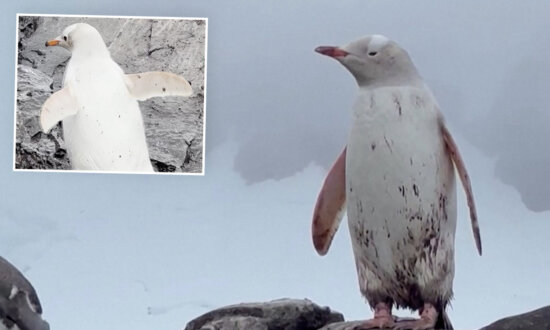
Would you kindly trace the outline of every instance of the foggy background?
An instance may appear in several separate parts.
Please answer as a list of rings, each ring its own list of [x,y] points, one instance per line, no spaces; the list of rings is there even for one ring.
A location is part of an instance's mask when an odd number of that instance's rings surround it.
[[[459,216],[456,243],[455,297],[449,314],[456,329],[475,329],[501,318],[550,304],[548,235],[550,231],[549,138],[550,116],[546,99],[550,84],[549,4],[544,1],[498,1],[449,3],[432,1],[349,1],[337,4],[329,1],[189,1],[178,3],[136,0],[131,6],[100,0],[87,4],[65,1],[13,3],[5,6],[1,22],[4,43],[0,100],[4,110],[0,126],[0,182],[5,192],[0,200],[0,253],[19,267],[34,285],[43,304],[45,317],[55,329],[129,328],[134,329],[181,329],[189,320],[213,308],[238,302],[270,300],[282,297],[307,298],[342,312],[347,320],[371,318],[371,312],[359,293],[348,231],[344,221],[326,258],[315,255],[310,236],[311,212],[326,170],[345,144],[355,89],[354,79],[341,65],[312,51],[318,45],[341,45],[366,34],[381,33],[395,40],[408,50],[419,70],[436,95],[469,170],[478,207],[484,255],[476,254],[463,193],[459,190]],[[16,13],[208,17],[208,55],[205,177],[184,177],[12,172]]]

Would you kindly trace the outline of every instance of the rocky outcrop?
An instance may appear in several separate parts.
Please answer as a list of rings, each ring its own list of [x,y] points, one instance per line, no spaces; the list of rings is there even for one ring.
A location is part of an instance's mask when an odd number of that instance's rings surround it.
[[[495,322],[481,329],[482,330],[550,330],[550,305],[527,313],[505,318]]]
[[[56,128],[49,134],[45,134],[41,132],[39,121],[39,115],[41,106],[51,94],[51,87],[53,83],[53,79],[41,71],[25,65],[19,65],[17,68],[18,84],[17,95],[16,150],[15,155],[16,168],[27,169],[70,169],[70,163],[67,157],[60,129]]]
[[[49,324],[42,317],[43,310],[38,296],[33,286],[17,268],[7,260],[0,256],[0,329],[43,330],[50,330]]]
[[[502,319],[482,328],[481,330],[550,330],[550,306],[547,306],[534,311]],[[362,321],[351,321],[349,322],[340,322],[329,324],[321,328],[320,330],[356,330]]]
[[[354,330],[360,328],[362,321],[351,321],[345,322],[342,314],[332,310],[328,307],[321,307],[307,299],[300,300],[296,299],[281,299],[263,303],[248,303],[228,306],[217,309],[198,317],[187,324],[184,330],[236,330],[240,329],[257,330],[336,330]],[[550,305],[543,308],[527,313],[502,319],[480,330],[550,330]]]
[[[190,98],[172,97],[156,98],[140,103],[146,129],[146,135],[153,166],[157,171],[170,172],[201,172],[203,167],[204,115],[205,40],[206,34],[206,25],[204,20],[181,20],[106,18],[48,17],[21,16],[19,20],[16,117],[15,169],[70,169],[70,161],[67,157],[60,124],[48,134],[41,133],[38,118],[41,106],[50,95],[61,88],[64,69],[70,56],[69,52],[58,47],[45,48],[45,41],[53,38],[60,34],[66,26],[78,22],[85,22],[93,26],[100,32],[114,59],[127,74],[148,71],[169,71],[183,76],[192,84],[193,94]]]
[[[359,329],[361,325],[364,322],[360,321],[351,321],[347,322],[338,322],[329,324],[319,329],[320,330],[354,330]],[[381,330],[386,330],[384,329],[378,329]],[[391,328],[386,329],[390,330]]]
[[[252,330],[273,330],[277,329],[296,330],[315,330],[320,328],[327,324],[343,321],[343,316],[339,313],[331,310],[327,307],[321,307],[306,299],[302,300],[292,299],[282,299],[264,303],[251,303],[234,305],[220,308],[207,313],[189,322],[184,330],[216,330],[220,329],[229,330],[247,329]]]

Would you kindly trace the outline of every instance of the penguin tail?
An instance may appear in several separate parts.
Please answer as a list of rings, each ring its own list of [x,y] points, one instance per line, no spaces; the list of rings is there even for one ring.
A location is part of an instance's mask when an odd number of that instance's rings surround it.
[[[454,329],[449,318],[447,313],[446,313],[445,309],[442,309],[439,314],[435,327],[435,329],[446,330],[454,330]]]

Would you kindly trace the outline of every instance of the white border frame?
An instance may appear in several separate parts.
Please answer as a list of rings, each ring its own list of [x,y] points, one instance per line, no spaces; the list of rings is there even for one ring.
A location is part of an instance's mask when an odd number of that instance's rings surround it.
[[[16,36],[15,40],[14,89],[13,147],[12,168],[14,172],[54,173],[74,173],[97,174],[127,174],[154,175],[189,176],[205,176],[206,158],[205,148],[206,144],[206,113],[207,95],[208,37],[208,17],[175,17],[153,16],[96,15],[56,14],[38,14],[16,13]],[[200,173],[173,172],[133,172],[111,171],[90,171],[68,170],[36,169],[15,169],[16,155],[17,103],[17,77],[19,29],[18,25],[20,16],[48,17],[99,18],[146,19],[173,20],[205,20],[205,52],[204,59],[205,63],[204,76],[204,91],[203,114],[203,132],[202,155],[202,164]]]

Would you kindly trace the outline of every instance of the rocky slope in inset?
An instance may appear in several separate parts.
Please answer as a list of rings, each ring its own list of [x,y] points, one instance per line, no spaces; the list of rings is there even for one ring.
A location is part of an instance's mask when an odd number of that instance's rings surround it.
[[[59,47],[45,47],[45,41],[58,37],[66,26],[78,22],[85,22],[93,26],[100,32],[114,59],[127,74],[148,71],[169,71],[183,76],[192,84],[193,94],[190,98],[174,97],[156,98],[140,103],[146,129],[147,140],[153,165],[157,171],[180,172],[201,172],[203,165],[205,52],[206,23],[202,20],[180,20],[101,18],[49,17],[21,16],[19,20],[16,115],[16,150],[15,169],[70,169],[70,161],[67,156],[59,124],[50,134],[41,133],[38,118],[41,106],[50,95],[61,88],[64,69],[70,55],[68,51]]]
[[[239,304],[220,308],[204,314],[189,322],[184,330],[239,330],[243,329],[254,330],[353,330],[360,328],[362,321],[351,321],[345,322],[342,314],[332,310],[328,307],[321,307],[307,299],[281,299],[268,302]],[[550,305],[543,308],[527,313],[503,319],[481,329],[482,330],[550,330]]]

